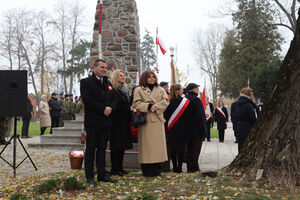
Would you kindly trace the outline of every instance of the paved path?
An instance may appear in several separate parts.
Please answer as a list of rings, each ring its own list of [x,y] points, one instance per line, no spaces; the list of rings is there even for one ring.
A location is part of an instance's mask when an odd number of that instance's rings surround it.
[[[37,167],[39,171],[35,171],[31,163],[28,159],[21,165],[17,168],[17,178],[32,176],[56,172],[66,171],[71,171],[70,167],[70,163],[68,154],[69,150],[59,149],[55,150],[49,149],[28,148],[27,143],[39,143],[41,138],[37,136],[33,138],[27,139],[22,139],[22,141],[26,147],[27,150]],[[235,140],[231,124],[229,122],[228,127],[225,133],[225,139],[224,143],[220,143],[217,139],[212,139],[211,142],[203,142],[201,153],[199,157],[200,168],[202,171],[211,170],[215,170],[220,169],[228,165],[234,159],[238,152],[237,149],[237,144],[234,143]],[[2,184],[6,184],[13,181],[13,169],[0,158],[0,188]],[[13,145],[9,145],[7,149],[3,152],[2,156],[6,159],[12,163],[13,151]],[[17,147],[17,163],[23,160],[26,156],[20,144],[18,142]],[[186,171],[186,166],[184,163],[183,171]],[[1,151],[4,146],[0,146],[0,151]]]

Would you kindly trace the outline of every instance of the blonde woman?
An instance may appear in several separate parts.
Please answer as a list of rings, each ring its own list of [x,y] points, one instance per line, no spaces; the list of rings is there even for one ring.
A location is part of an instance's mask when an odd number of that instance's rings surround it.
[[[40,104],[39,103],[40,120],[40,125],[41,135],[44,135],[45,131],[48,128],[46,127],[51,127],[51,120],[49,107],[48,102],[47,96],[42,94]]]
[[[110,144],[111,154],[111,174],[121,176],[128,173],[123,169],[123,162],[124,154],[125,150],[132,148],[132,140],[130,128],[130,113],[131,109],[129,92],[127,86],[125,82],[126,78],[125,72],[121,69],[117,69],[112,73],[111,81],[113,89],[114,101],[115,108],[112,116],[113,122],[111,136]]]
[[[141,75],[138,88],[137,86],[134,92],[133,105],[138,111],[146,113],[146,123],[139,126],[138,140],[139,146],[139,157],[138,159],[141,164],[142,171],[144,176],[160,176],[160,163],[168,160],[167,155],[165,133],[164,125],[165,121],[163,114],[169,104],[167,95],[163,88],[159,87],[157,82],[157,78],[153,71],[144,71]]]

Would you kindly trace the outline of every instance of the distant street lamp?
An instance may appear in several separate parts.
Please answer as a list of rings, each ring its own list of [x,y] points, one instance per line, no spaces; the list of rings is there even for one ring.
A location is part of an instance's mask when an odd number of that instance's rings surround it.
[[[173,60],[174,54],[174,47],[170,47],[169,50],[170,48],[171,56],[170,54],[171,58],[171,64],[170,62],[171,69],[171,82],[172,86],[174,84],[176,84],[175,73],[175,68]]]

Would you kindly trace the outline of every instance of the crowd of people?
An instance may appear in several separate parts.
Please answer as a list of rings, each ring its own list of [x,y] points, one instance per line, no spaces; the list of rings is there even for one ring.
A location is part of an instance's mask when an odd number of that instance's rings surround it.
[[[224,135],[229,116],[222,99],[214,111],[213,104],[209,104],[210,115],[206,116],[203,105],[199,97],[199,85],[190,82],[184,89],[180,84],[171,85],[170,90],[167,82],[158,83],[157,77],[153,71],[144,71],[140,76],[138,85],[133,88],[131,96],[125,82],[126,78],[125,71],[118,69],[113,72],[111,79],[105,76],[107,72],[107,66],[104,60],[99,59],[94,62],[92,75],[80,81],[81,94],[84,105],[84,125],[87,133],[85,157],[85,172],[88,184],[95,185],[94,162],[96,158],[97,181],[116,182],[110,175],[117,175],[122,176],[128,173],[123,167],[124,151],[132,148],[131,119],[131,113],[137,111],[145,114],[146,122],[138,126],[138,161],[141,165],[142,175],[148,177],[160,176],[163,169],[170,170],[170,159],[173,165],[173,172],[181,174],[183,161],[187,163],[187,172],[194,172],[199,171],[198,159],[200,154],[202,143],[206,139],[210,142],[210,128],[215,120],[219,135],[219,142],[224,142]],[[246,88],[241,91],[241,96],[233,105],[231,111],[235,133],[240,150],[257,116],[258,112],[252,100],[253,94],[251,88]],[[111,173],[105,171],[105,153],[109,139],[111,152]],[[251,117],[247,112],[251,110]],[[250,90],[250,95],[246,92]]]
[[[98,59],[93,66],[93,73],[80,81],[80,89],[81,97],[73,99],[73,94],[65,95],[61,93],[58,100],[56,93],[52,93],[49,102],[46,95],[42,95],[39,106],[41,135],[45,133],[46,127],[51,127],[51,134],[53,127],[63,126],[63,121],[75,119],[75,113],[84,114],[84,127],[86,131],[85,173],[88,184],[95,185],[94,163],[96,159],[97,181],[116,182],[110,175],[122,176],[128,173],[123,167],[123,161],[125,150],[133,148],[132,128],[131,121],[133,112],[145,113],[145,122],[138,126],[138,161],[141,165],[142,175],[148,177],[160,176],[162,171],[170,171],[170,161],[172,161],[173,173],[181,173],[183,162],[187,163],[187,172],[195,172],[200,171],[198,160],[205,137],[210,143],[210,128],[216,121],[219,137],[219,142],[223,142],[229,116],[227,109],[221,99],[215,109],[212,103],[207,104],[209,110],[208,115],[199,97],[199,85],[190,82],[184,89],[180,84],[171,85],[170,90],[167,82],[158,83],[158,79],[153,71],[144,71],[140,76],[138,85],[130,93],[126,83],[126,73],[120,69],[115,70],[110,79],[106,76],[108,66],[104,60]],[[240,95],[231,106],[231,118],[239,152],[260,112],[253,100],[253,91],[249,87],[241,90]],[[28,99],[28,112],[23,118],[22,138],[28,138],[28,128],[30,120],[33,115],[31,103]],[[108,140],[110,141],[111,159],[111,170],[108,174],[105,170],[105,158]]]

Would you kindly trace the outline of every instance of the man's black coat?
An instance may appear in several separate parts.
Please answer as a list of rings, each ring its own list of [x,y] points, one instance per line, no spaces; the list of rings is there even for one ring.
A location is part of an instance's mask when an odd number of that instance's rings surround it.
[[[201,101],[197,96],[198,95],[192,92],[189,92],[187,96],[187,97],[190,101],[190,103],[187,109],[188,114],[189,128],[188,132],[190,141],[191,140],[194,140],[199,139],[204,140],[205,137],[207,137],[207,129],[205,113],[203,105]]]
[[[84,119],[84,123],[85,127],[97,128],[98,127],[105,127],[110,128],[112,125],[112,118],[110,114],[108,117],[103,114],[106,107],[110,107],[114,110],[113,95],[112,87],[107,77],[103,77],[103,83],[93,74],[89,77],[85,78],[80,81],[80,91],[81,95],[84,105],[85,114]]]
[[[50,108],[50,116],[53,117],[58,117],[60,116],[61,106],[57,99],[52,97],[51,98],[48,103]]]

